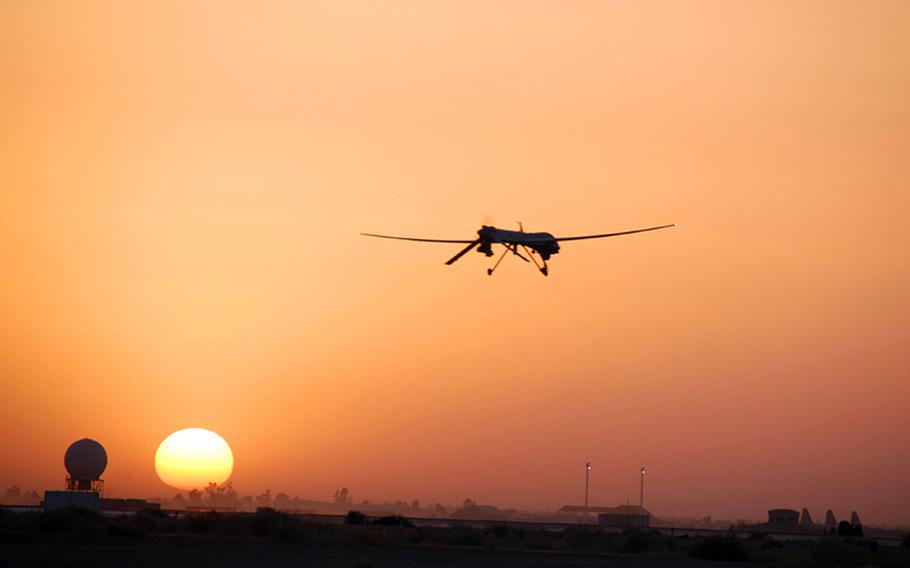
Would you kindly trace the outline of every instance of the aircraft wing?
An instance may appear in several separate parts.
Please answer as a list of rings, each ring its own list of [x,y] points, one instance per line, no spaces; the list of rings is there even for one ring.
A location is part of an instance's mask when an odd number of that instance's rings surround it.
[[[462,240],[431,239],[411,237],[395,236],[366,233],[360,233],[361,235],[366,236],[381,238],[401,240],[421,242],[444,243],[462,243],[460,244],[474,243],[476,239]]]
[[[577,240],[601,238],[617,236],[663,229],[665,228],[676,227],[675,223],[666,225],[640,229],[619,232],[600,234],[569,237],[558,237],[554,240],[561,241],[570,241]]]

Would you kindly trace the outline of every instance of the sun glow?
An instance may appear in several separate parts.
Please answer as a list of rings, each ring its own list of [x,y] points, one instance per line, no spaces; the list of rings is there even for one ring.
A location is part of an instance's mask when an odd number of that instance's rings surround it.
[[[200,428],[188,428],[173,433],[163,440],[155,454],[155,469],[160,479],[170,486],[183,490],[201,489],[210,483],[222,484],[230,478],[233,468],[233,453],[226,441],[216,433]]]

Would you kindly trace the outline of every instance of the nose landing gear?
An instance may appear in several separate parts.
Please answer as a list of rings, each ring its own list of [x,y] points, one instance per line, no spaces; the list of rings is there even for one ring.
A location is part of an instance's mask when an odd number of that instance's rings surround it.
[[[510,244],[503,243],[506,249],[496,262],[493,267],[487,269],[487,274],[491,276],[508,253],[511,252],[526,262],[533,262],[544,276],[548,276],[547,258],[544,258],[541,254],[542,265],[538,263],[534,256],[535,254],[539,254],[533,249],[531,249],[524,245]],[[527,257],[518,252],[518,245],[527,253]]]
[[[530,249],[523,245],[522,244],[522,248],[527,252],[534,263],[540,271],[544,276],[548,276],[548,272],[547,259],[549,258],[549,254],[545,255],[541,254],[542,266],[538,263],[534,257],[535,251],[534,249]]]

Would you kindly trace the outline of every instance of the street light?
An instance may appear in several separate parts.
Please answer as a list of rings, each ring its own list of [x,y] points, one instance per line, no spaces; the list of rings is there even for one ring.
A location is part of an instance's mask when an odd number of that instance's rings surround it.
[[[589,483],[589,475],[591,468],[591,463],[589,462],[585,464],[586,479],[585,480],[585,498],[584,505],[587,510],[588,505]]]
[[[643,508],[643,490],[645,474],[645,467],[641,465],[640,472],[641,481],[640,484],[640,507]]]

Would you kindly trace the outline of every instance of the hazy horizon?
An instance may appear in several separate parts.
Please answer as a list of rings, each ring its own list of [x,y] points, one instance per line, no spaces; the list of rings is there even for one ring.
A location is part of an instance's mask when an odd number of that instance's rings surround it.
[[[905,332],[910,316],[910,167],[910,2],[558,2],[306,3],[274,1],[247,7],[209,3],[5,3],[1,8],[0,167],[0,382],[3,398],[0,487],[62,488],[64,450],[86,435],[107,448],[106,491],[118,496],[173,495],[154,473],[154,452],[164,438],[180,428],[203,427],[221,434],[234,450],[233,487],[246,495],[269,489],[326,497],[341,486],[372,500],[464,501],[543,510],[583,501],[584,462],[592,462],[591,503],[638,502],[638,466],[648,466],[645,505],[656,515],[762,519],[772,506],[859,513],[866,524],[910,523],[910,361]],[[445,267],[458,246],[367,239],[359,231],[457,239],[473,238],[482,223],[513,229],[520,220],[528,230],[570,235],[679,223],[676,229],[563,245],[546,278],[513,257],[488,278],[491,261],[474,252]]]

